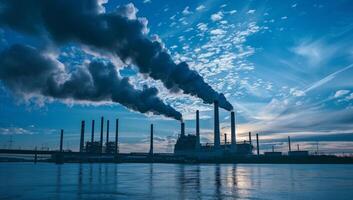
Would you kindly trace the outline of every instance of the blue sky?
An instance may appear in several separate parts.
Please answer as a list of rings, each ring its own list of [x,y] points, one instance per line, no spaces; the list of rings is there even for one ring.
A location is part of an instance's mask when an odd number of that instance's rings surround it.
[[[294,142],[301,142],[302,147],[311,150],[316,149],[316,142],[320,140],[320,149],[330,152],[352,152],[353,132],[353,12],[353,4],[350,0],[326,1],[180,1],[147,0],[143,1],[110,1],[104,4],[105,12],[114,12],[118,6],[129,4],[137,18],[144,18],[148,28],[148,37],[161,42],[177,63],[184,61],[201,75],[217,91],[223,93],[232,104],[237,114],[237,130],[240,141],[245,139],[248,131],[259,133],[264,149],[269,148],[274,143],[278,149],[285,150],[285,139],[288,135],[292,136]],[[135,113],[117,103],[105,102],[96,103],[70,100],[65,101],[39,96],[28,96],[22,99],[15,95],[0,81],[0,148],[8,147],[10,138],[13,140],[13,147],[31,148],[45,146],[57,149],[60,129],[65,129],[65,148],[78,149],[80,121],[85,119],[89,125],[92,119],[99,121],[100,116],[112,120],[119,117],[121,124],[121,151],[147,151],[148,147],[149,124],[154,122],[158,152],[171,151],[179,130],[178,121],[156,115]],[[182,113],[186,123],[187,133],[193,133],[195,110],[199,109],[201,113],[202,142],[211,141],[213,124],[212,105],[204,104],[199,98],[179,93],[172,93],[165,88],[162,83],[140,74],[135,66],[123,63],[117,58],[112,60],[121,76],[130,78],[130,82],[137,88],[142,88],[144,84],[158,88],[161,99]],[[57,59],[68,67],[73,68],[79,63],[105,55],[98,55],[81,46],[69,43],[61,46],[54,52]],[[4,26],[0,30],[0,50],[5,49],[15,43],[21,43],[40,48],[49,48],[45,41],[29,35],[23,34]],[[229,112],[221,109],[222,132],[228,133],[230,123]],[[96,139],[98,140],[98,124],[96,124]],[[112,134],[115,128],[111,127]]]

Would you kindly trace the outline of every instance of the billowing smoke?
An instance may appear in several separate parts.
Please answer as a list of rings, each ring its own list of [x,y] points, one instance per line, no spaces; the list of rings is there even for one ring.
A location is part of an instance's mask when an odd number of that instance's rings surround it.
[[[117,102],[129,108],[142,113],[148,113],[161,114],[181,121],[181,114],[169,106],[164,104],[162,100],[157,97],[158,92],[156,88],[143,88],[143,90],[136,90],[129,82],[128,78],[120,78],[117,73],[115,66],[108,62],[104,62],[94,61],[88,64],[84,64],[78,67],[73,72],[68,72],[60,62],[48,56],[29,46],[15,45],[0,53],[0,80],[17,95],[41,95],[65,100],[68,99],[98,102],[96,101],[110,101]]]
[[[187,63],[184,62],[177,64],[173,61],[171,57],[158,41],[152,41],[147,36],[147,20],[143,18],[136,18],[137,9],[131,4],[117,8],[114,12],[106,13],[97,0],[27,0],[1,0],[0,23],[16,30],[24,32],[33,35],[52,39],[57,44],[61,44],[69,42],[76,42],[82,45],[87,46],[98,52],[116,56],[126,63],[130,63],[136,65],[141,73],[149,75],[153,79],[162,81],[165,87],[173,92],[182,91],[184,93],[199,97],[206,103],[211,103],[215,100],[219,100],[219,106],[230,111],[232,106],[223,95],[218,93],[210,87],[196,71],[190,69]]]

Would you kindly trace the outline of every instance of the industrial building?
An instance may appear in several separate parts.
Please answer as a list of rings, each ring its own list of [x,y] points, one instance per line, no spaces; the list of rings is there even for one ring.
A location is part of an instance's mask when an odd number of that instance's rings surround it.
[[[206,158],[217,157],[222,157],[227,155],[232,156],[239,156],[252,155],[253,147],[250,140],[247,142],[237,143],[236,135],[235,120],[235,114],[233,110],[231,113],[231,142],[227,144],[226,137],[223,144],[221,144],[220,126],[219,117],[219,108],[218,103],[216,100],[214,103],[214,144],[201,144],[200,139],[200,134],[199,111],[196,111],[196,127],[195,134],[185,135],[185,126],[184,122],[181,122],[181,133],[177,140],[174,150],[174,154],[178,156],[192,157],[200,159]]]
[[[235,122],[235,112],[230,112],[230,118],[231,140],[227,143],[227,138],[225,133],[224,141],[221,142],[218,101],[214,101],[214,129],[213,133],[214,137],[213,143],[201,143],[200,138],[201,135],[200,130],[199,111],[196,111],[196,125],[194,134],[185,134],[185,123],[181,121],[180,133],[175,144],[173,153],[154,153],[154,124],[150,124],[150,147],[148,152],[139,152],[123,153],[119,152],[119,120],[116,118],[115,129],[115,141],[110,141],[109,120],[104,121],[102,116],[100,122],[100,136],[98,140],[95,137],[95,121],[92,119],[91,132],[91,136],[89,141],[85,140],[85,135],[86,125],[84,119],[81,123],[81,127],[79,145],[79,151],[63,150],[64,130],[61,130],[60,137],[59,149],[54,151],[44,150],[23,150],[17,149],[13,150],[5,149],[0,149],[0,154],[9,154],[13,155],[22,154],[34,154],[34,162],[37,162],[38,155],[52,155],[46,161],[58,163],[73,162],[140,162],[145,163],[149,162],[172,163],[353,163],[352,157],[342,157],[323,155],[312,155],[307,151],[300,149],[297,142],[297,150],[292,150],[290,137],[288,135],[288,154],[276,151],[272,145],[272,151],[270,151],[260,154],[260,142],[258,132],[256,135],[256,148],[253,146],[251,132],[249,132],[249,138],[247,141],[237,142],[237,136]],[[256,153],[252,152],[256,149]],[[103,139],[105,132],[106,136]]]
[[[116,128],[115,141],[109,141],[109,120],[107,120],[106,131],[106,141],[104,145],[103,141],[104,121],[104,117],[101,117],[100,138],[99,142],[94,140],[95,128],[95,122],[96,121],[92,120],[91,135],[91,141],[87,141],[84,145],[85,127],[85,121],[81,121],[81,126],[80,147],[80,152],[84,152],[90,154],[103,154],[101,153],[110,154],[115,154],[119,153],[118,142],[118,134],[119,122],[117,118],[116,121]]]

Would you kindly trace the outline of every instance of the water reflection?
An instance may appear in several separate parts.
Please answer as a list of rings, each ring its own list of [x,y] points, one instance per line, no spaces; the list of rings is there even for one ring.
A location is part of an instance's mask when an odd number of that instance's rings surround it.
[[[181,165],[143,164],[77,164],[78,171],[75,175],[77,179],[77,189],[76,198],[81,199],[92,198],[89,196],[104,197],[115,197],[126,198],[130,197],[151,199],[161,197],[168,194],[171,198],[184,199],[201,199],[206,198],[221,199],[235,197],[241,197],[244,192],[237,193],[243,188],[249,187],[253,184],[244,173],[244,169],[238,169],[236,165]],[[62,168],[69,168],[73,167],[68,165],[58,165],[56,174],[57,176],[56,187],[57,199],[61,199],[60,193],[62,193],[62,185],[68,184],[67,180],[62,178]]]
[[[149,184],[149,195],[148,195],[151,200],[153,198],[154,184],[154,178],[153,180],[154,174],[153,170],[154,168],[154,164],[152,163],[150,164],[149,165],[149,171],[148,175],[149,179],[148,186]]]
[[[178,165],[178,169],[176,172],[176,177],[175,184],[178,189],[177,194],[178,192],[178,199],[191,199],[189,198],[196,199],[201,199],[201,178],[200,171],[201,173],[200,165]]]
[[[28,174],[18,174],[19,190],[24,184],[28,187],[23,191],[36,191],[37,198],[44,199],[232,199],[236,198],[245,199],[287,199],[291,197],[295,199],[302,197],[293,195],[300,194],[308,188],[318,189],[322,192],[320,181],[315,185],[307,185],[301,180],[306,180],[310,178],[318,178],[332,173],[314,173],[305,166],[265,165],[188,165],[156,164],[75,164],[53,165],[49,164],[45,165],[37,164],[42,175],[31,182],[24,182],[20,177],[30,176],[36,173],[30,170]],[[17,180],[16,177],[6,178],[6,174],[0,173],[0,179],[12,181]],[[29,197],[21,199],[36,199],[31,196],[26,196]],[[331,188],[326,188],[325,192],[332,190]],[[54,183],[56,188],[49,187]],[[310,172],[309,177],[306,171]],[[351,170],[349,174],[353,174]],[[289,192],[292,196],[286,193]],[[292,183],[287,184],[288,181]]]
[[[221,176],[220,167],[218,163],[215,167],[215,174],[214,172],[215,180],[215,197],[217,197],[217,199],[221,199],[222,195],[221,194],[221,189],[222,185],[221,180]]]
[[[56,198],[59,199],[61,198],[61,179],[62,167],[61,165],[57,165],[56,180]]]
[[[78,176],[77,174],[78,180],[78,188],[77,197],[78,199],[82,199],[82,184],[83,174],[82,169],[82,165],[81,162],[78,166]]]

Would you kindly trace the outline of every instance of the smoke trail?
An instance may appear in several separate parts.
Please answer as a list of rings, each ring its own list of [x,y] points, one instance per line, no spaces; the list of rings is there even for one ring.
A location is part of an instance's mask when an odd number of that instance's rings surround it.
[[[61,99],[69,99],[91,101],[95,102],[102,101],[111,101],[119,103],[131,109],[143,113],[150,113],[159,114],[181,120],[181,114],[169,106],[164,104],[162,100],[157,97],[158,89],[144,87],[143,90],[136,90],[129,82],[128,78],[120,78],[117,73],[115,66],[109,63],[94,61],[76,68],[73,72],[69,73],[64,68],[61,63],[41,53],[32,47],[20,45],[15,45],[0,53],[0,80],[16,94],[23,96],[35,94]]]
[[[95,0],[77,0],[73,1],[69,0],[28,0],[24,1],[18,0],[3,0],[0,15],[0,23],[16,30],[39,36],[46,37],[48,32],[50,38],[58,44],[74,41],[94,49],[97,51],[116,55],[125,62],[135,64],[139,69],[140,73],[148,74],[153,79],[162,81],[165,87],[172,92],[182,90],[184,94],[189,94],[200,98],[206,103],[211,103],[218,99],[220,107],[228,110],[232,110],[232,106],[223,95],[218,93],[210,87],[196,71],[190,69],[186,62],[176,64],[158,41],[151,41],[147,36],[147,20],[143,18],[136,18],[137,9],[131,4],[120,7],[113,12],[107,13],[103,12],[103,7]]]

